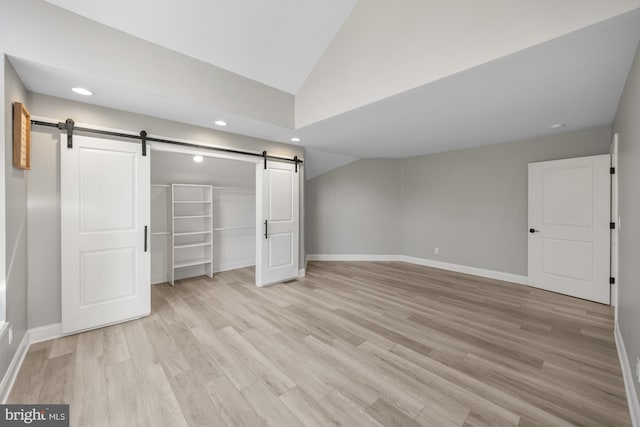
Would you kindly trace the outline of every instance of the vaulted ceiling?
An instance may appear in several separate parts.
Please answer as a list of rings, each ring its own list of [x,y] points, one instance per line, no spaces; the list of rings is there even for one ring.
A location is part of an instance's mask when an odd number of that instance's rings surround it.
[[[81,0],[4,0],[0,22],[0,46],[31,91],[213,128],[216,118],[229,121],[226,131],[287,143],[294,136],[299,136],[302,144],[333,165],[359,157],[403,157],[547,135],[553,123],[566,123],[561,132],[610,124],[640,37],[640,0],[564,0],[560,2],[493,0],[478,2],[467,0],[432,1],[414,0],[314,0],[302,2],[295,0],[184,0],[113,0],[109,2],[88,2]],[[71,86],[91,87],[95,96],[79,99],[69,90]],[[322,157],[317,150],[336,153]]]

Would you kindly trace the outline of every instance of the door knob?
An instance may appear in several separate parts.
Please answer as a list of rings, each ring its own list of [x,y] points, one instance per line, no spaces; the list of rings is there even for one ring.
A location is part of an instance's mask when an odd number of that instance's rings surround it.
[[[534,233],[536,233],[540,231],[533,228],[531,228],[530,227],[529,232],[533,234]]]

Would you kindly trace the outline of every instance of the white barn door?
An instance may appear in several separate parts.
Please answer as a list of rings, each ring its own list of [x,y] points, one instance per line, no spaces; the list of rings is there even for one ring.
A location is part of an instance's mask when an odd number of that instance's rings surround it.
[[[529,285],[544,289],[606,304],[610,304],[610,228],[610,155],[595,156],[529,164],[529,226],[528,263]]]
[[[64,139],[61,143],[61,174],[62,332],[66,334],[85,330],[144,316],[150,314],[150,256],[149,252],[150,186],[150,150],[142,157],[140,144],[74,135],[72,148],[67,148],[65,134]]]
[[[299,176],[295,169],[295,165],[290,163],[267,161],[267,169],[260,162],[257,166],[256,175],[256,212],[257,230],[262,230],[256,234],[256,286],[263,286],[284,281],[298,277],[299,239]]]

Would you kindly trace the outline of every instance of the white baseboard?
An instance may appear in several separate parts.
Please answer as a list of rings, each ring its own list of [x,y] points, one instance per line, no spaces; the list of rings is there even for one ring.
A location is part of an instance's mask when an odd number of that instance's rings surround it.
[[[520,284],[528,285],[528,277],[520,275],[473,267],[433,260],[402,255],[370,255],[322,254],[308,254],[308,260],[313,261],[398,261],[435,268],[463,273]]]
[[[217,265],[215,263],[213,266],[213,272],[216,273],[221,272],[248,267],[256,266],[255,259],[249,259],[251,260],[246,260]]]
[[[60,323],[29,329],[28,333],[29,333],[30,344],[32,344],[53,339],[58,338],[62,336],[62,327]]]
[[[168,279],[166,272],[165,274],[160,274],[152,275],[151,280],[151,285],[159,284],[161,283],[165,283],[169,280]]]
[[[30,342],[29,331],[27,331],[23,337],[0,384],[0,403],[5,404],[8,398],[22,364],[29,348]]]
[[[473,275],[493,279],[505,281],[519,284],[528,285],[528,277],[520,275],[485,269],[450,263],[421,258],[412,257],[402,255],[399,260],[405,262],[424,266],[446,270]]]
[[[308,261],[400,261],[400,255],[371,254],[308,254],[307,257]]]
[[[61,323],[41,327],[29,329],[25,333],[0,384],[0,403],[4,404],[8,398],[22,364],[31,344],[53,339],[62,336]]]
[[[300,278],[305,277],[306,273],[306,269],[299,269],[299,275],[298,277]]]
[[[622,371],[629,410],[633,427],[640,427],[640,406],[634,385],[635,379],[627,354],[623,338],[622,337],[620,328],[618,323],[616,322],[614,333],[616,345]]]
[[[217,273],[247,267],[255,266],[255,259],[248,259],[244,260],[220,264],[213,264],[213,273]],[[204,268],[201,266],[195,266],[192,268],[183,270],[185,278],[203,274]],[[168,282],[168,273],[155,274],[151,276],[151,285],[159,284]],[[183,278],[182,275],[178,274],[176,280]]]

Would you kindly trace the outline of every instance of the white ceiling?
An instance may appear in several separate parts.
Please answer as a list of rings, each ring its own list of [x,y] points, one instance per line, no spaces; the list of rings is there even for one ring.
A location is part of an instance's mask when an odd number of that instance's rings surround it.
[[[331,167],[362,157],[404,157],[543,136],[556,132],[549,126],[560,121],[568,125],[559,132],[610,125],[640,37],[640,8],[609,19],[595,20],[593,24],[512,53],[433,81],[426,79],[423,84],[400,93],[395,92],[360,107],[339,112],[326,119],[298,129],[293,128],[293,96],[229,73],[222,74],[209,65],[159,47],[75,15],[39,0],[21,0],[18,13],[0,15],[1,48],[6,52],[28,90],[35,92],[211,128],[214,119],[223,118],[231,123],[224,131],[287,143],[292,136],[300,136],[308,154],[322,160],[314,170],[319,174]],[[304,46],[300,48],[302,60],[277,30],[272,38],[256,14],[259,6],[247,9],[234,18],[227,12],[225,25],[234,27],[216,36],[231,40],[236,32],[248,51],[260,49],[265,42],[282,44],[274,47],[278,56],[289,52],[288,60],[299,64],[277,70],[267,65],[253,63],[244,74],[255,72],[292,82],[289,68],[301,70],[303,61],[311,68],[337,30],[339,32],[327,52],[341,39],[342,29],[337,29],[353,7],[355,0],[335,14],[318,12],[319,21],[333,22],[326,31],[310,14],[322,1],[300,2],[300,10],[280,0],[276,3],[283,13],[275,17],[261,11],[269,26],[280,27],[298,12],[307,22],[300,39],[327,41],[321,49],[315,49],[313,62]],[[196,15],[193,20],[179,19],[181,11],[172,11],[169,0],[151,3],[141,0],[102,2],[86,2],[71,0],[50,0],[51,3],[90,8],[106,22],[109,18],[119,21],[113,25],[152,28],[171,43],[173,39],[185,41],[181,33],[185,24],[175,25],[159,11],[171,11],[174,21],[188,22],[218,34]],[[202,2],[202,10],[214,11],[212,4],[221,5],[226,1],[187,0],[187,10]],[[90,87],[96,95],[86,99],[74,94],[68,88],[78,85]],[[402,70],[412,66],[408,63],[398,64],[400,75],[388,70],[383,73],[388,81],[402,81]],[[251,63],[252,54],[235,50],[235,67]],[[32,23],[26,34],[29,38],[9,39],[16,28],[29,27],[24,23]],[[263,30],[243,32],[244,25],[251,20],[260,21]],[[66,46],[65,55],[37,41],[49,39],[56,45]],[[626,7],[639,0],[614,0]],[[329,151],[343,156],[321,155],[320,151]],[[359,13],[360,27],[366,24],[366,19]],[[358,62],[361,58],[355,53],[350,61]],[[149,25],[164,20],[168,25]],[[359,42],[365,44],[372,42],[365,37]],[[120,13],[120,5],[129,12]],[[400,40],[411,35],[401,33]],[[99,40],[103,45],[92,49]],[[225,67],[217,58],[215,64]]]
[[[311,125],[297,130],[306,146],[361,157],[406,157],[539,137],[554,133],[610,125],[613,121],[621,94],[640,39],[640,9],[496,60]],[[566,127],[557,131],[549,127],[556,123],[565,123]]]
[[[79,0],[45,0],[50,3],[150,42],[160,45],[243,76],[290,93],[296,93],[355,6],[358,0],[315,0],[311,1],[289,0],[143,0],[139,1],[125,0],[93,1]]]

